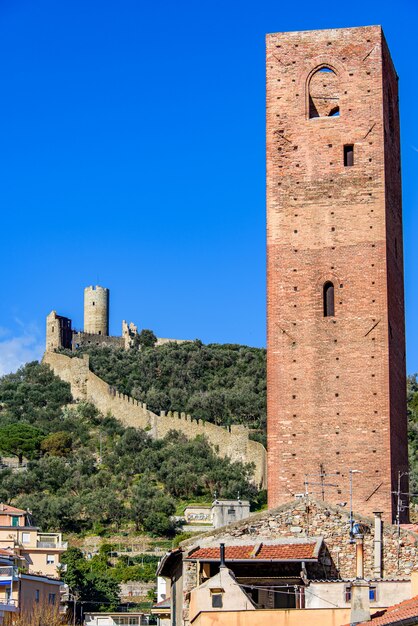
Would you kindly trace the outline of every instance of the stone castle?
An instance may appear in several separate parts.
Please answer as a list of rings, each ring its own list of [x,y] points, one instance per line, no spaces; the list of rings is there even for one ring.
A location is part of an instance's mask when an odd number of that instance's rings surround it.
[[[72,329],[72,319],[59,315],[54,310],[47,316],[46,325],[46,351],[54,351],[62,348],[76,350],[84,346],[103,346],[128,349],[134,346],[139,335],[137,326],[132,322],[128,324],[124,319],[122,323],[122,336],[109,336],[109,289],[99,286],[89,286],[84,289],[84,331],[79,331]],[[180,343],[188,340],[157,338],[156,346],[171,342]]]
[[[70,349],[74,352],[84,346],[105,346],[114,348],[127,349],[134,345],[139,332],[136,325],[122,321],[122,337],[109,336],[109,290],[99,286],[84,289],[84,332],[73,330],[71,319],[58,315],[54,310],[47,316],[46,347],[43,362],[49,365],[56,375],[70,384],[73,397],[76,401],[88,401],[95,405],[104,415],[111,414],[126,426],[144,429],[155,439],[163,438],[171,430],[181,431],[188,439],[198,435],[205,436],[220,456],[229,458],[233,461],[254,464],[253,482],[260,488],[267,488],[267,454],[263,445],[249,438],[250,431],[244,426],[234,425],[226,428],[194,418],[184,412],[161,412],[157,414],[149,410],[146,405],[127,395],[120,393],[92,372],[89,366],[89,356],[84,353],[83,358],[74,358],[58,352],[61,348]],[[187,340],[180,340],[157,338],[157,346],[168,342],[182,343]]]
[[[370,27],[268,34],[267,39],[267,193],[268,305],[268,447],[269,507],[281,505],[299,493],[324,494],[330,504],[346,500],[354,470],[354,508],[368,514],[380,510],[390,522],[396,517],[398,479],[401,475],[401,491],[408,492],[407,432],[400,150],[397,77],[381,27]],[[407,507],[401,507],[400,522],[407,520]]]

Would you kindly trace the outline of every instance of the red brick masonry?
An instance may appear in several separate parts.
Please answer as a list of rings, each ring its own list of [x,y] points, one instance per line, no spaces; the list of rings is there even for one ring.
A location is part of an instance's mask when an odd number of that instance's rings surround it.
[[[272,34],[267,36],[267,153],[268,457],[269,508],[277,507],[305,491],[305,480],[312,496],[335,504],[349,502],[349,469],[362,471],[353,475],[354,509],[366,514],[382,510],[387,521],[394,518],[398,471],[407,471],[407,439],[400,157],[397,78],[380,26]],[[334,314],[324,316],[323,289],[328,281],[334,286]],[[344,155],[353,146],[353,166]],[[401,486],[407,492],[406,477]]]

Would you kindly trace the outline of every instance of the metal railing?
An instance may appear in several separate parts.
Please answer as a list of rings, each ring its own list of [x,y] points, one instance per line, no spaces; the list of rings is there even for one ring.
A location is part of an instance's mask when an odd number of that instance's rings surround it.
[[[61,541],[58,540],[54,541],[37,541],[36,546],[37,548],[50,549],[67,549],[68,546],[68,542],[63,542]]]
[[[18,606],[18,601],[14,599],[0,598],[0,609],[4,607],[13,607],[17,608]]]
[[[18,575],[18,570],[16,567],[12,566],[0,566],[0,578],[16,578]]]

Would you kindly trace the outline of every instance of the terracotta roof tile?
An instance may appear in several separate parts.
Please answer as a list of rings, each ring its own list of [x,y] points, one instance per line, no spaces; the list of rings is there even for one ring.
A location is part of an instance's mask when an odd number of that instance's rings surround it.
[[[0,548],[0,556],[13,556],[13,552]]]
[[[152,608],[154,609],[163,608],[171,608],[171,600],[170,598],[166,598],[155,604],[154,604]]]
[[[276,545],[262,544],[255,554],[256,545],[247,545],[225,546],[225,560],[275,560],[279,561],[284,560],[302,560],[315,558],[315,553],[316,543],[303,543],[291,544],[282,544]],[[220,560],[220,547],[214,547],[212,548],[198,548],[191,553],[188,558],[199,560]]]
[[[0,503],[0,515],[3,513],[8,513],[25,514],[26,512],[27,511],[2,503]]]
[[[316,545],[315,543],[303,543],[299,544],[268,545],[263,544],[257,555],[257,558],[264,559],[299,559],[301,560],[314,558],[314,554]]]
[[[387,609],[383,609],[371,615],[371,620],[357,625],[358,626],[387,626],[399,624],[404,620],[415,618],[418,620],[418,596],[416,596],[411,599],[392,606]]]

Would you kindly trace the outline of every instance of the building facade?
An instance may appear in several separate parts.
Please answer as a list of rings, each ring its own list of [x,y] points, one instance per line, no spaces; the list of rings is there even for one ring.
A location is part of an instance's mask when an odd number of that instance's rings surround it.
[[[386,521],[395,518],[398,474],[408,470],[407,443],[400,153],[397,76],[380,26],[267,35],[267,203],[268,301],[268,461],[269,507],[275,507],[304,492],[336,504],[349,501],[351,477],[354,508],[365,513],[381,510]],[[401,490],[407,492],[407,476],[402,476]],[[401,521],[406,521],[406,508],[401,513]]]
[[[11,552],[15,555],[20,557],[24,563],[28,573],[54,577],[59,575],[61,556],[68,546],[67,542],[63,542],[61,533],[44,533],[34,525],[28,512],[0,502],[0,548]]]
[[[371,518],[354,513],[354,520],[363,533],[361,540],[362,575],[359,577],[359,558],[358,543],[350,540],[351,514],[344,508],[306,498],[292,501],[277,508],[252,515],[247,519],[187,540],[164,557],[159,566],[158,575],[167,580],[166,596],[170,598],[171,626],[188,626],[196,621],[200,600],[191,601],[195,591],[208,581],[216,588],[221,586],[212,582],[222,564],[220,545],[225,545],[224,561],[235,577],[236,582],[251,599],[258,616],[246,617],[250,624],[262,623],[263,614],[267,624],[266,610],[278,611],[270,616],[272,621],[285,624],[324,623],[314,621],[318,611],[334,607],[340,614],[341,621],[329,622],[335,624],[348,624],[353,590],[359,580],[367,586],[370,608],[376,611],[410,598],[413,592],[411,580],[418,570],[418,535],[412,531],[392,525],[383,522],[380,513]],[[288,622],[284,619],[289,610],[294,616],[294,621]],[[227,606],[213,606],[217,611]]]
[[[22,620],[27,616],[32,618],[38,614],[46,619],[55,617],[64,611],[62,596],[65,586],[60,580],[40,575],[30,574],[27,569],[27,563],[24,558],[10,551],[0,549],[0,625],[9,619],[14,614],[18,614]]]

